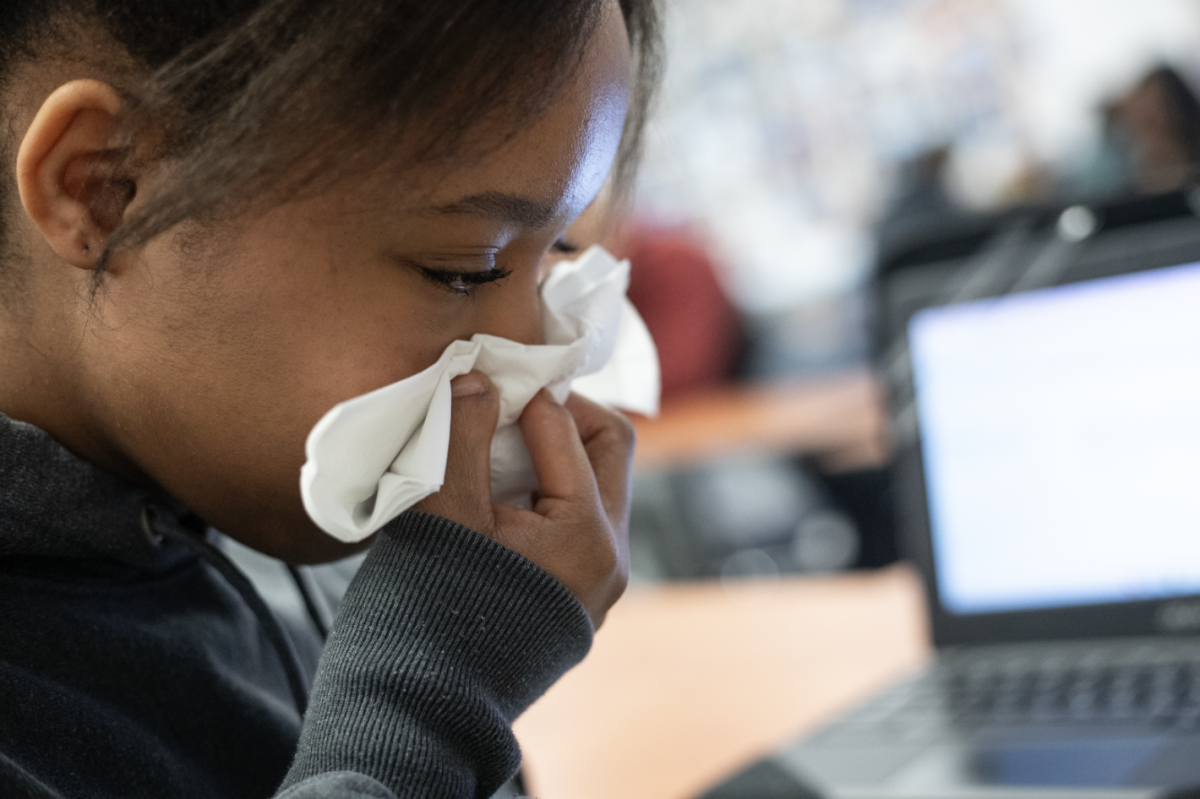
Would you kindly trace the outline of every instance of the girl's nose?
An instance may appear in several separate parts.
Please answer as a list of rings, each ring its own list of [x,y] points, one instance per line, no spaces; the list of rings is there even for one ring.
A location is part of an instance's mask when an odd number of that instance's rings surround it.
[[[478,332],[489,334],[529,345],[539,345],[544,343],[544,332],[542,320],[542,304],[536,283],[511,288],[519,290],[498,292],[492,297],[483,316]]]

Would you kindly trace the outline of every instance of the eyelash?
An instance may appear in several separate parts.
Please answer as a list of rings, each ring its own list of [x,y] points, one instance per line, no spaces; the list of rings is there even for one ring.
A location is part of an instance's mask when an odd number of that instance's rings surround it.
[[[455,296],[472,297],[479,286],[502,280],[511,275],[511,270],[498,268],[487,271],[477,271],[463,272],[418,266],[418,270],[424,278],[444,288]],[[581,247],[560,238],[552,245],[551,249],[561,254],[572,255],[580,251]]]
[[[476,290],[479,286],[498,281],[507,277],[511,274],[511,270],[497,268],[487,271],[478,271],[464,272],[434,269],[426,267],[418,267],[422,276],[457,296],[469,297],[474,296]]]
[[[560,238],[552,245],[551,249],[559,253],[569,255],[577,253],[581,250],[581,247],[577,245]]]

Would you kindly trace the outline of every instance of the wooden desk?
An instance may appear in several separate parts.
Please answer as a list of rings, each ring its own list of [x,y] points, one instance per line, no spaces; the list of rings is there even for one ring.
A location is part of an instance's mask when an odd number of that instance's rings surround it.
[[[929,652],[918,579],[905,567],[894,567],[877,573],[820,578],[792,578],[766,584],[669,584],[633,588],[611,612],[588,658],[559,682],[517,722],[516,729],[523,746],[532,795],[545,799],[686,799],[732,770],[811,728],[893,678],[922,664]]]
[[[655,419],[637,418],[638,442],[635,463],[641,468],[683,464],[725,454],[752,451],[814,454],[829,459],[832,469],[882,464],[886,452],[885,419],[881,394],[876,380],[867,370],[860,370],[804,381],[723,387],[699,392],[664,402],[661,414]]]

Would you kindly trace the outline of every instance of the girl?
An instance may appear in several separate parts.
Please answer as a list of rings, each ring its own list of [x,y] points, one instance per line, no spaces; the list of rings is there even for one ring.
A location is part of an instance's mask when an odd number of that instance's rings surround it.
[[[531,344],[541,341],[538,290],[569,223],[589,204],[610,172],[627,180],[655,64],[655,18],[648,0],[6,0],[0,11],[0,155],[0,739],[0,796],[302,797],[489,796],[520,762],[510,722],[587,650],[592,632],[624,588],[631,428],[620,416],[574,396],[562,406],[541,395],[527,406],[520,423],[541,487],[531,511],[492,505],[487,451],[497,419],[496,390],[479,372],[455,380],[446,486],[378,533],[317,664],[299,655],[306,645],[285,633],[248,583],[208,542],[208,526],[290,563],[327,562],[355,551],[317,529],[303,511],[298,484],[306,434],[329,407],[429,367],[450,342],[484,332]]]

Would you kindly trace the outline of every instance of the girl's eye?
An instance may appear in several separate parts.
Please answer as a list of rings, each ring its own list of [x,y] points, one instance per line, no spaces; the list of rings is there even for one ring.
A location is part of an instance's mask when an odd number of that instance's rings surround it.
[[[501,280],[511,275],[511,270],[496,268],[486,271],[478,271],[462,272],[450,270],[443,270],[424,267],[418,267],[419,272],[428,280],[443,287],[452,294],[468,297],[473,296],[479,286]]]
[[[564,238],[560,238],[553,244],[551,248],[554,252],[567,255],[577,254],[581,248],[579,245],[568,241]]]

